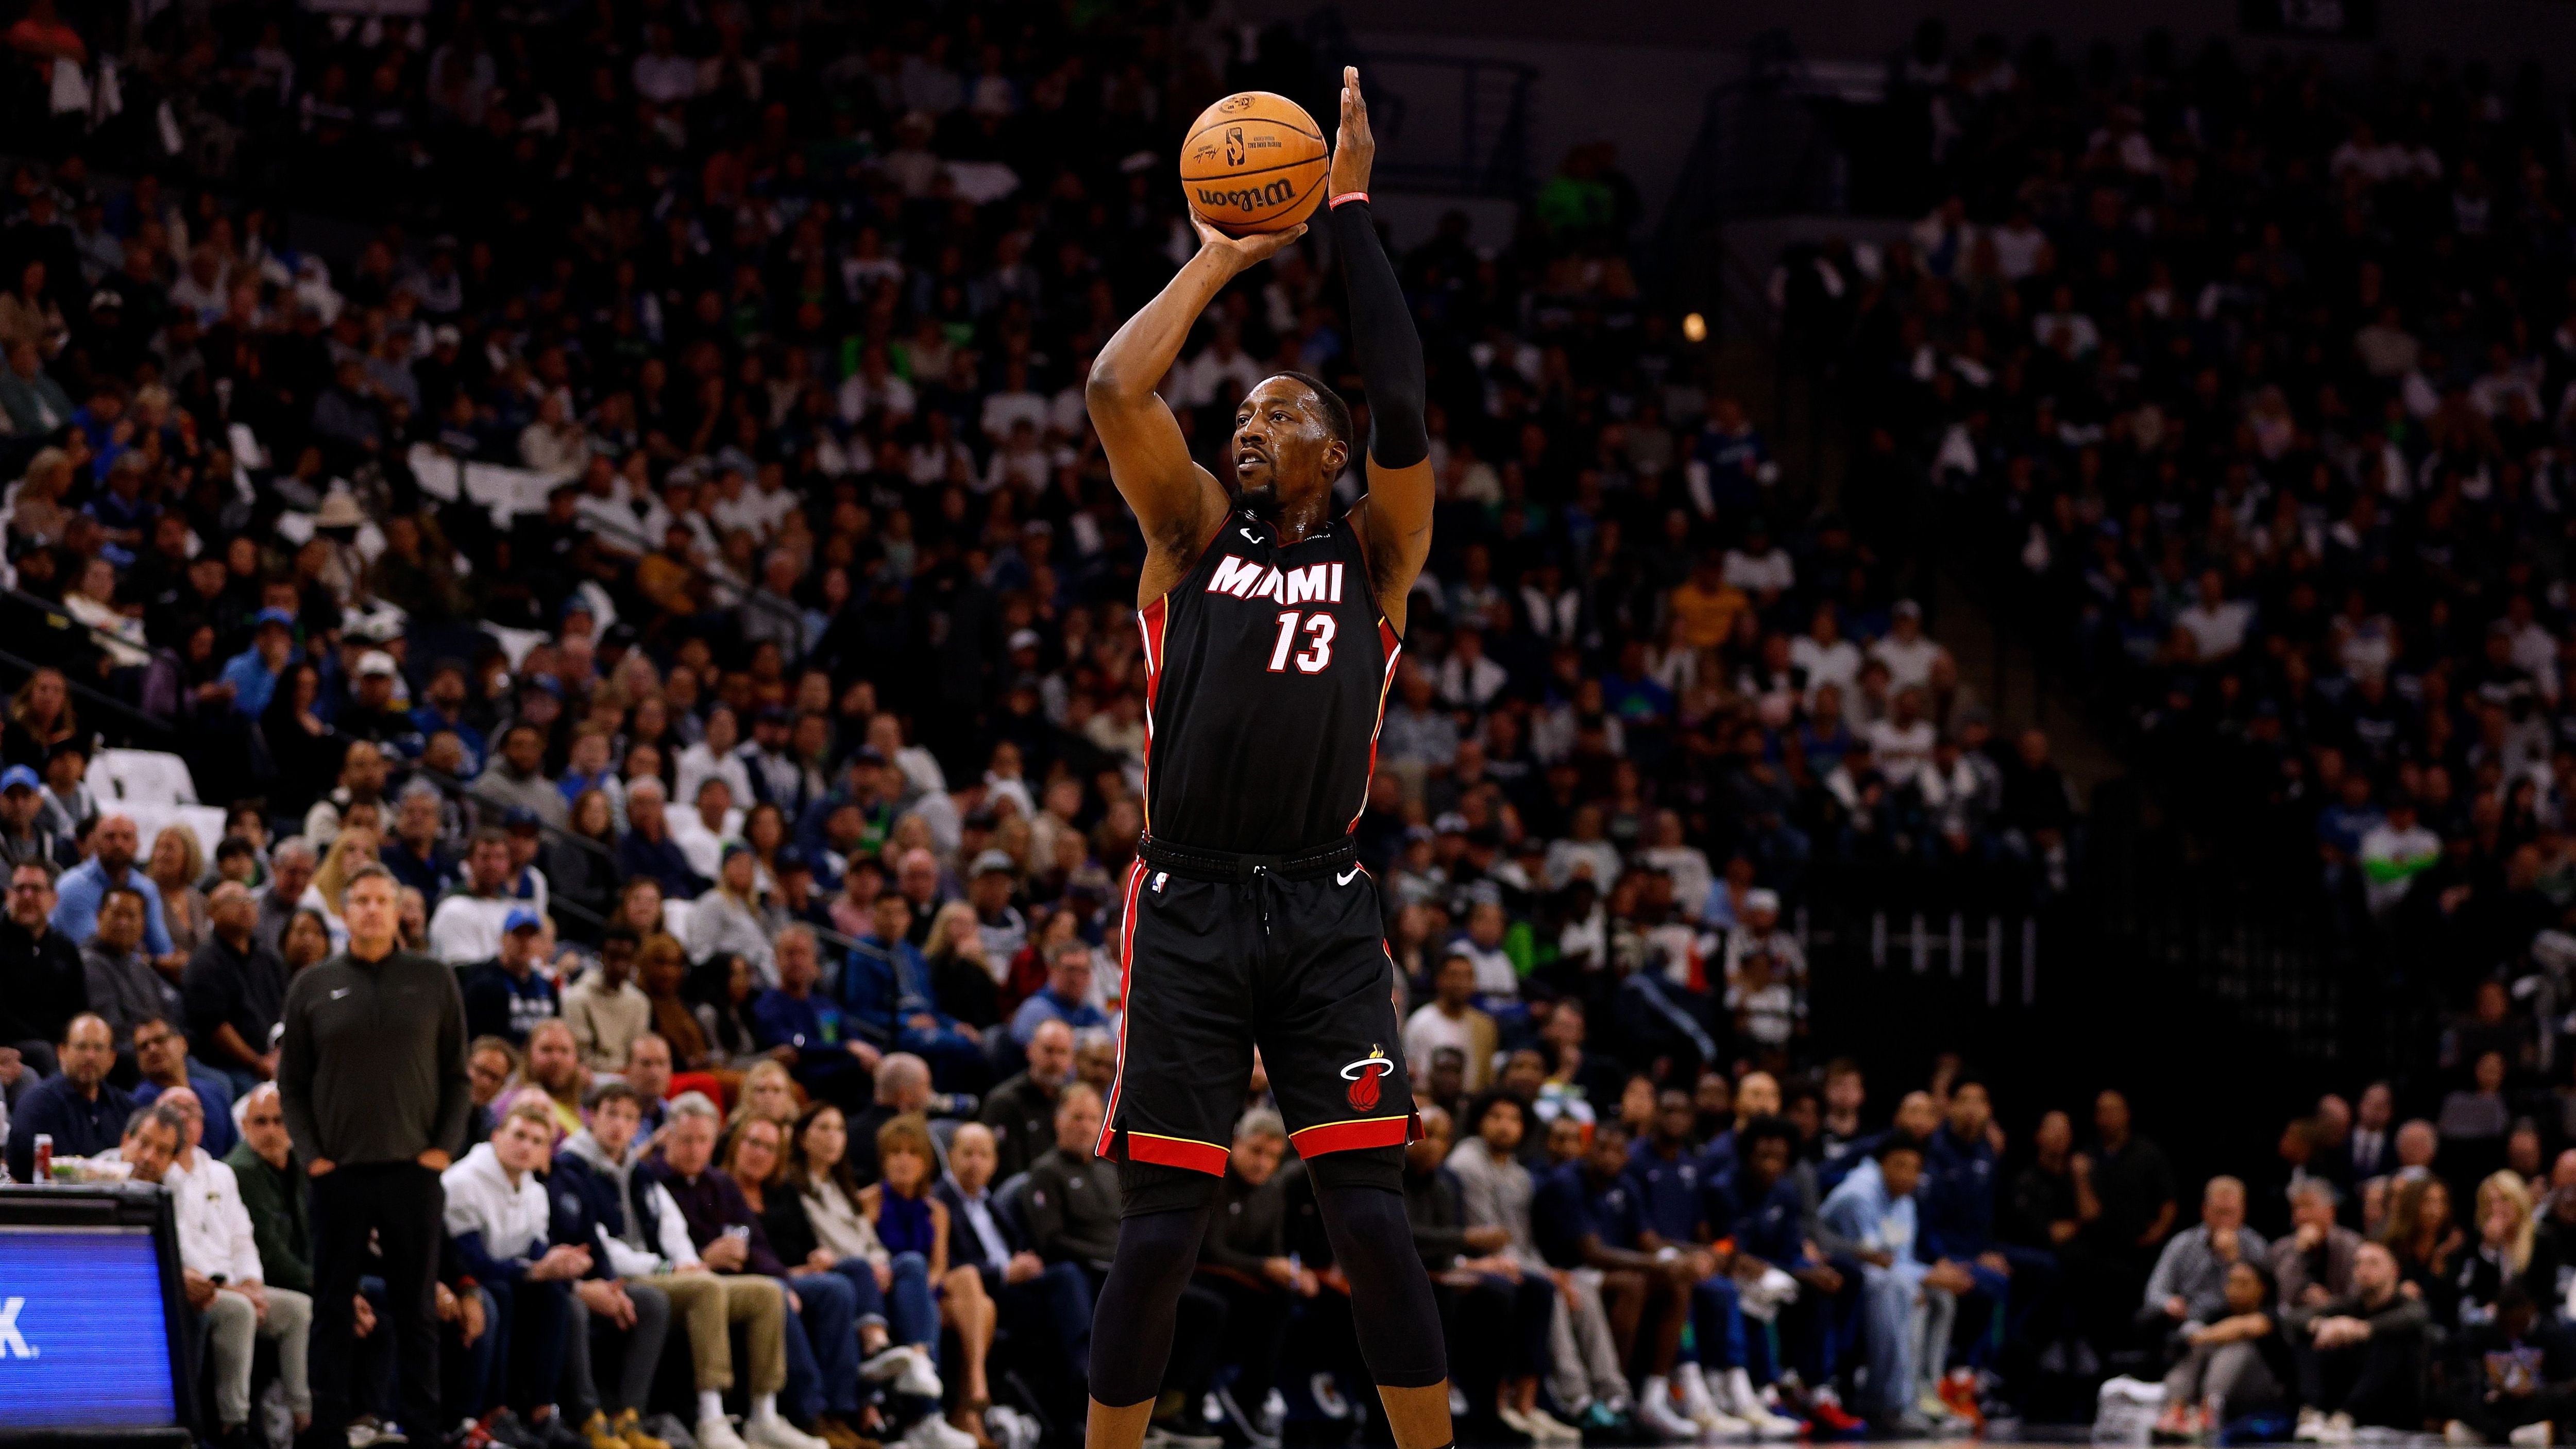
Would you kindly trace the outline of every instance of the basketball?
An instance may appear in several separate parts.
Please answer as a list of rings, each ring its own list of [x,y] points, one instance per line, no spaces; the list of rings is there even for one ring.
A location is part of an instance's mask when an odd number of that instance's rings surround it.
[[[1188,205],[1195,215],[1228,234],[1237,236],[1283,230],[1306,220],[1323,197],[1328,167],[1328,146],[1315,121],[1295,102],[1271,92],[1249,91],[1233,94],[1210,106],[1195,119],[1182,147],[1180,173]]]

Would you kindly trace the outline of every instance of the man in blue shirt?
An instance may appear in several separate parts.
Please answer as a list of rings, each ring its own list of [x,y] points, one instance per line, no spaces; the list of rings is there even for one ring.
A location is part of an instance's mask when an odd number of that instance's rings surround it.
[[[141,895],[145,904],[144,949],[164,971],[174,976],[185,966],[185,956],[175,952],[165,924],[160,892],[149,876],[133,868],[140,847],[137,826],[128,816],[110,813],[102,818],[92,833],[93,858],[65,873],[57,884],[58,901],[50,924],[74,941],[85,944],[96,932],[99,909],[110,886],[131,889]]]
[[[1984,1083],[1971,1078],[1953,1083],[1947,1119],[1927,1137],[1922,1195],[1922,1245],[1927,1261],[1955,1267],[1973,1279],[1973,1291],[1963,1295],[1959,1311],[1973,1323],[2000,1307],[2007,1313],[2003,1336],[1977,1332],[1970,1349],[1970,1363],[1981,1368],[1992,1344],[2016,1342],[2022,1324],[2055,1284],[2056,1262],[2045,1250],[2002,1243],[1993,1231],[2000,1173],[1990,1131],[1992,1105]]]
[[[1790,1172],[1798,1136],[1796,1128],[1780,1116],[1762,1115],[1747,1122],[1735,1131],[1738,1164],[1725,1178],[1709,1183],[1705,1213],[1712,1231],[1733,1239],[1738,1280],[1775,1267],[1797,1283],[1797,1299],[1778,1310],[1776,1321],[1781,1354],[1821,1396],[1830,1380],[1841,1348],[1855,1335],[1859,1282],[1831,1264],[1807,1237],[1805,1200]],[[1828,1414],[1818,1430],[1841,1427]],[[1749,1342],[1759,1350],[1763,1336],[1753,1335]]]
[[[58,1048],[59,1074],[42,1080],[26,1091],[13,1110],[7,1153],[8,1170],[18,1182],[32,1181],[35,1137],[48,1134],[56,1158],[97,1155],[121,1143],[124,1124],[136,1108],[132,1097],[104,1081],[116,1059],[112,1032],[105,1021],[92,1013],[73,1017]]]
[[[1745,1363],[1746,1337],[1733,1280],[1705,1244],[1709,1237],[1702,1219],[1701,1167],[1689,1137],[1698,1117],[1690,1094],[1669,1088],[1659,1095],[1649,1137],[1637,1140],[1629,1151],[1625,1175],[1638,1204],[1642,1228],[1635,1246],[1662,1259],[1668,1248],[1680,1253],[1694,1276],[1690,1290],[1695,1362],[1681,1362],[1674,1369],[1692,1418],[1703,1427],[1735,1432],[1732,1426],[1711,1423],[1716,1414],[1740,1415],[1751,1398],[1749,1379],[1740,1398],[1733,1391],[1732,1379]]]
[[[267,708],[275,685],[289,661],[293,650],[294,617],[281,608],[262,608],[254,617],[255,632],[253,646],[227,661],[220,678],[234,687],[234,709],[255,721]]]
[[[1011,1020],[1009,1030],[1013,1043],[1023,1052],[1039,1027],[1048,1021],[1061,1021],[1076,1031],[1091,1027],[1108,1027],[1108,1017],[1089,1001],[1094,967],[1092,948],[1078,939],[1057,944],[1050,953],[1048,983],[1023,1001]]]
[[[488,746],[484,734],[464,718],[463,709],[469,695],[467,666],[456,659],[443,659],[436,664],[422,695],[423,702],[410,712],[410,722],[421,743],[441,731],[455,733],[464,751],[464,768],[457,773],[468,779],[480,775],[486,762]],[[412,744],[412,753],[418,753],[418,744]]]
[[[187,1039],[176,1023],[159,1018],[138,1023],[134,1029],[134,1044],[140,1079],[132,1094],[137,1107],[152,1105],[164,1091],[186,1086],[197,1095],[204,1119],[200,1145],[205,1151],[219,1157],[229,1152],[239,1139],[231,1113],[233,1094],[228,1080],[187,1057]]]
[[[781,985],[761,993],[750,1005],[750,1022],[756,1040],[763,1049],[787,1048],[795,1054],[789,1070],[808,1091],[853,1113],[865,1108],[871,1099],[873,1070],[883,1055],[875,1045],[848,1035],[841,1005],[813,991],[820,977],[819,949],[811,928],[794,924],[779,932],[774,947]]]
[[[1533,1236],[1543,1255],[1557,1268],[1595,1268],[1605,1273],[1601,1291],[1606,1304],[1642,1295],[1645,1299],[1639,1330],[1646,1345],[1648,1372],[1637,1406],[1643,1425],[1666,1440],[1695,1440],[1704,1429],[1689,1416],[1694,1406],[1675,1391],[1674,1376],[1692,1300],[1692,1286],[1715,1272],[1715,1258],[1706,1251],[1664,1243],[1649,1226],[1636,1188],[1628,1173],[1630,1142],[1626,1128],[1613,1120],[1597,1125],[1590,1150],[1543,1179],[1532,1203]]]
[[[851,1030],[888,1051],[913,1053],[929,1064],[940,1091],[981,1091],[991,1075],[978,1034],[939,1009],[927,960],[904,936],[911,919],[910,902],[899,893],[887,892],[872,904],[872,931],[852,949],[840,983],[839,998],[849,1015]]]
[[[514,908],[505,916],[497,957],[463,968],[461,986],[467,1029],[470,1037],[496,1036],[522,1048],[537,1023],[560,1015],[560,996],[554,984],[536,970],[542,949],[542,921],[532,909]]]

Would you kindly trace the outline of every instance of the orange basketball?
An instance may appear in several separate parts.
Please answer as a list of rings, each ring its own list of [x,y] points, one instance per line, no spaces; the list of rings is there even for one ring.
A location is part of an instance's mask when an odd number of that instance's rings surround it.
[[[1306,220],[1323,198],[1328,168],[1328,146],[1314,120],[1296,103],[1272,92],[1250,91],[1233,94],[1208,107],[1194,122],[1181,150],[1180,175],[1190,210],[1200,218],[1232,236],[1281,231]]]

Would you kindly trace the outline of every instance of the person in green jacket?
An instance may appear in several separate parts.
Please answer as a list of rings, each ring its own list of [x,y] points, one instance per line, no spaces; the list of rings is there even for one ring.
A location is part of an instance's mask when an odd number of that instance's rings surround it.
[[[312,1292],[309,1189],[305,1167],[294,1153],[276,1086],[264,1083],[240,1100],[235,1109],[241,1139],[223,1160],[237,1175],[241,1197],[253,1227],[255,1243],[269,1284],[305,1293]]]

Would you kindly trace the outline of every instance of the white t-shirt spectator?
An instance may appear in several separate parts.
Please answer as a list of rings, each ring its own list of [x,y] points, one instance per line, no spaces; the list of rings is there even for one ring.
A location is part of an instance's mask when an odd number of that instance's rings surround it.
[[[1470,1092],[1481,1090],[1489,1082],[1492,1070],[1491,1054],[1497,1038],[1490,1017],[1471,1007],[1455,1019],[1444,1014],[1435,1001],[1418,1008],[1404,1024],[1403,1045],[1414,1080],[1427,1081],[1435,1053],[1442,1047],[1456,1047],[1465,1058],[1464,1084]]]
[[[1584,842],[1568,838],[1551,841],[1544,856],[1543,868],[1547,886],[1551,889],[1561,888],[1577,876],[1579,868],[1588,867],[1590,878],[1605,894],[1620,875],[1621,863],[1617,849],[1607,839]]]
[[[1893,717],[1874,722],[1866,728],[1878,768],[1892,786],[1911,782],[1929,760],[1937,737],[1934,728],[1928,721],[1919,719],[1909,726],[1900,726]]]
[[[2242,601],[2226,600],[2212,607],[2196,603],[2177,614],[2176,624],[2192,636],[2202,660],[2214,660],[2230,656],[2242,647],[2253,617],[2253,606]]]
[[[1853,690],[1863,663],[1861,651],[1851,640],[1837,637],[1831,645],[1821,644],[1811,636],[1802,635],[1792,641],[1790,649],[1792,665],[1804,672],[1808,702],[1812,702],[1818,689],[1824,684],[1834,684],[1848,698]]]
[[[1696,847],[1683,845],[1668,847],[1650,847],[1638,852],[1639,864],[1666,874],[1673,881],[1673,899],[1686,914],[1696,920],[1704,909],[1713,880],[1713,873],[1706,854]]]
[[[432,955],[452,966],[464,966],[491,960],[499,955],[504,923],[511,911],[528,907],[531,903],[506,895],[486,899],[461,892],[449,895],[438,903],[429,924],[429,944]]]
[[[1761,554],[1749,554],[1740,549],[1729,549],[1724,556],[1722,574],[1725,583],[1750,593],[1769,591],[1786,592],[1795,586],[1795,570],[1793,561],[1785,550],[1776,544]]]
[[[649,53],[638,57],[633,64],[631,74],[635,90],[640,97],[657,105],[666,105],[689,99],[698,92],[700,68],[695,58],[678,54],[657,55]]]
[[[979,425],[986,438],[998,443],[1007,439],[1014,424],[1025,420],[1038,435],[1043,436],[1050,422],[1048,399],[1033,391],[1023,390],[1014,392],[998,391],[985,398],[979,417]]]
[[[1918,633],[1910,643],[1891,633],[1877,640],[1869,647],[1868,656],[1880,660],[1889,670],[1891,695],[1905,688],[1927,684],[1934,665],[1943,653],[1942,646],[1927,634]]]
[[[1479,655],[1471,662],[1454,652],[1442,665],[1438,683],[1438,692],[1442,700],[1454,706],[1481,710],[1501,692],[1508,682],[1508,672],[1488,656]]]
[[[837,398],[838,410],[843,421],[854,424],[862,421],[871,410],[881,408],[892,418],[909,419],[916,410],[916,396],[910,382],[889,372],[873,382],[862,372],[853,374],[841,384]]]
[[[1232,382],[1236,397],[1247,393],[1269,374],[1256,360],[1239,348],[1229,351],[1211,345],[1179,365],[1175,379],[1177,400],[1191,407],[1208,406],[1221,395],[1221,383]]]

